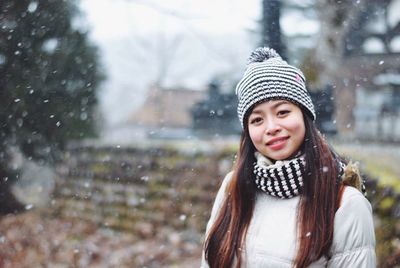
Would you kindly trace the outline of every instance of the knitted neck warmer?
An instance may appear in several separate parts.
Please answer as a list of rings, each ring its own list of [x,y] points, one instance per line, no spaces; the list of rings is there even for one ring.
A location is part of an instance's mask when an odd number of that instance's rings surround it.
[[[254,165],[254,173],[256,177],[255,181],[257,188],[270,195],[284,199],[292,198],[300,194],[303,183],[303,177],[305,170],[305,162],[304,155],[299,156],[289,160],[277,161],[273,164],[269,159],[265,157],[260,153],[256,151],[255,156],[257,160]]]

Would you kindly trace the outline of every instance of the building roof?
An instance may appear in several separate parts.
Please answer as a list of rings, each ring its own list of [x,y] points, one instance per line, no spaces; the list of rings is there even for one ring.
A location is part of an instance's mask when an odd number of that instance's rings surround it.
[[[146,100],[143,104],[131,117],[128,122],[135,125],[139,125],[144,127],[157,128],[165,127],[168,128],[190,128],[192,123],[191,110],[195,103],[205,98],[206,96],[206,91],[192,90],[181,88],[169,88],[169,89],[152,86],[149,90]]]

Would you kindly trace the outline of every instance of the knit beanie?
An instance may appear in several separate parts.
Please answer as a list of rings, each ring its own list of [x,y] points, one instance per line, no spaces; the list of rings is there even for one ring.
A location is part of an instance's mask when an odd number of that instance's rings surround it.
[[[239,119],[243,128],[245,123],[244,120],[251,108],[256,104],[270,100],[279,99],[284,99],[294,103],[310,115],[314,121],[316,117],[313,103],[305,85],[305,78],[303,74],[300,70],[284,61],[276,51],[270,48],[265,47],[261,47],[254,50],[249,57],[247,67],[242,78],[239,82],[236,88],[236,94],[238,98],[238,106],[237,110]]]

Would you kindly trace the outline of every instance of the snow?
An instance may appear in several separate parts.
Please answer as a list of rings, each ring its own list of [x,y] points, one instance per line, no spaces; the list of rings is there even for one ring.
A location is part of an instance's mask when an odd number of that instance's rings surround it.
[[[388,7],[388,16],[387,18],[389,26],[393,28],[394,27],[400,22],[400,11],[399,13],[400,7],[400,0],[394,0],[392,1],[391,1]]]
[[[370,32],[375,33],[385,33],[386,31],[385,19],[383,13],[381,12],[377,12],[376,11],[375,16],[369,17],[368,20],[366,27]]]
[[[375,76],[373,80],[376,85],[400,85],[400,74],[396,73],[384,73],[376,76]]]
[[[6,57],[4,55],[0,54],[0,65],[3,65],[6,61]]]
[[[56,49],[58,45],[58,41],[57,38],[52,38],[47,40],[43,43],[42,50],[50,54],[54,52]]]
[[[27,11],[30,13],[32,13],[36,11],[38,6],[38,2],[34,1],[32,1],[28,6]]]
[[[383,43],[380,39],[376,38],[368,38],[364,43],[362,47],[363,47],[363,51],[370,54],[384,53],[385,52],[385,48]]]
[[[33,204],[27,204],[25,207],[26,210],[29,210],[33,208]]]
[[[400,36],[396,36],[398,37],[394,37],[391,41],[389,45],[391,51],[394,52],[400,52]]]

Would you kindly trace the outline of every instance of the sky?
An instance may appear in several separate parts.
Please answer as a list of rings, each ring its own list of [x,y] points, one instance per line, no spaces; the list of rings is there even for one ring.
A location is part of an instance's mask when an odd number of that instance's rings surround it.
[[[166,87],[183,87],[195,90],[204,90],[213,77],[227,77],[234,79],[243,72],[247,58],[259,41],[259,21],[261,17],[261,0],[105,0],[80,0],[80,6],[89,29],[92,41],[100,48],[101,60],[105,69],[107,77],[100,94],[100,107],[106,122],[105,127],[111,127],[126,122],[144,101],[148,87],[157,82]],[[318,24],[292,11],[288,16],[281,16],[281,26],[285,36],[295,33],[304,34],[312,34],[318,32]]]
[[[146,33],[158,31],[162,29],[171,33],[175,33],[183,31],[188,27],[192,27],[199,31],[218,33],[236,32],[242,30],[247,27],[254,27],[254,19],[259,17],[260,13],[260,0],[250,0],[246,1],[232,0],[169,0],[165,1],[137,0],[81,0],[81,5],[93,27],[93,35],[99,40],[130,35],[134,31],[137,33]]]
[[[80,6],[86,21],[89,26],[91,39],[100,48],[101,59],[107,75],[107,80],[103,85],[100,95],[100,107],[106,120],[106,125],[111,126],[124,123],[143,102],[150,85],[162,77],[162,85],[173,87],[177,86],[198,90],[204,89],[214,74],[223,74],[227,75],[244,64],[254,40],[251,40],[251,32],[257,31],[257,21],[260,16],[260,0],[241,1],[237,0],[170,0],[166,1],[118,0],[81,0]],[[162,66],[167,66],[167,72],[162,76]]]

